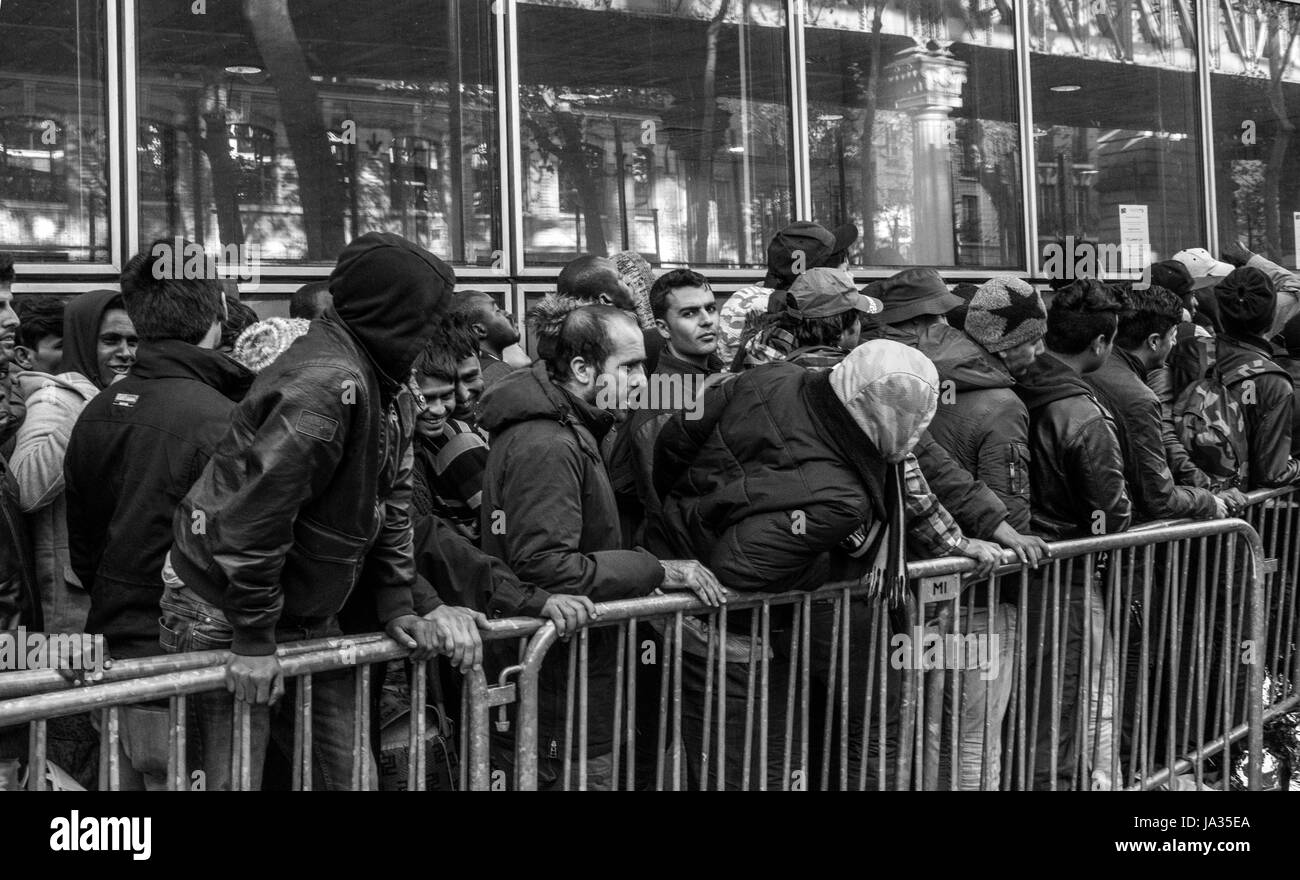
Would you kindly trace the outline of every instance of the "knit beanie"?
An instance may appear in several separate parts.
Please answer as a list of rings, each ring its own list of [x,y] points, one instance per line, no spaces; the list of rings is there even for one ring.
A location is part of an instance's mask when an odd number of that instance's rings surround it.
[[[308,332],[310,321],[300,318],[288,318],[272,317],[253,324],[243,330],[237,338],[230,356],[255,374],[268,366],[289,347],[294,340]]]
[[[1262,270],[1252,267],[1241,267],[1234,270],[1215,287],[1214,292],[1224,330],[1231,335],[1257,335],[1267,332],[1272,325],[1276,301],[1276,294],[1268,277]]]
[[[1036,341],[1044,336],[1047,329],[1046,310],[1040,294],[1027,282],[1017,277],[1004,275],[994,277],[980,286],[969,304],[964,324],[964,331],[991,354],[1004,351],[1024,343]]]

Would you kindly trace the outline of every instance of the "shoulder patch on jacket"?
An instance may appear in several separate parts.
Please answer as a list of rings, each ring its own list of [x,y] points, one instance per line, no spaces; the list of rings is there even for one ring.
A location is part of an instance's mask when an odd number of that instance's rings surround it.
[[[114,395],[113,405],[127,408],[134,407],[139,398],[137,394],[121,393],[120,392]]]
[[[302,433],[325,442],[329,442],[333,439],[338,427],[338,421],[333,418],[319,414],[309,410],[304,410],[297,419],[296,430]]]

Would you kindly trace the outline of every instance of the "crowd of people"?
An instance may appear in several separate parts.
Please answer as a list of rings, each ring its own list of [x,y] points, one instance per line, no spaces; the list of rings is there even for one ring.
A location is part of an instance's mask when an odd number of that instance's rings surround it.
[[[519,359],[520,326],[488,293],[458,289],[452,268],[399,235],[367,232],[344,249],[328,281],[298,291],[287,318],[260,319],[227,282],[157,273],[149,248],[125,265],[118,290],[13,298],[13,262],[0,256],[0,355],[8,370],[0,422],[4,472],[0,542],[0,629],[103,634],[113,659],[227,648],[227,689],[190,700],[194,748],[208,788],[229,788],[234,700],[250,704],[254,786],[270,748],[292,748],[294,704],[275,651],[286,642],[383,630],[421,661],[440,656],[458,670],[512,663],[515,647],[481,640],[488,618],[543,616],[566,636],[599,619],[599,603],[681,590],[716,608],[736,593],[781,593],[849,579],[869,584],[869,600],[849,605],[843,626],[867,634],[872,601],[899,602],[909,559],[956,556],[974,560],[970,589],[983,590],[961,627],[1000,635],[1008,652],[1020,622],[1014,589],[990,590],[987,576],[1006,559],[1037,567],[1051,556],[1050,541],[1120,532],[1146,520],[1229,517],[1243,509],[1246,490],[1299,483],[1300,277],[1236,244],[1218,259],[1195,247],[1149,267],[1142,280],[1060,279],[1047,294],[1009,274],[951,288],[934,268],[909,268],[860,288],[847,269],[857,229],[796,222],[771,239],[765,281],[720,298],[703,274],[685,267],[656,274],[639,254],[578,257],[526,317],[536,360]],[[348,788],[357,772],[374,774],[374,755],[355,750],[353,672],[317,674],[312,685],[314,787]],[[997,786],[997,770],[979,759],[1000,749],[1013,665],[997,676],[964,676],[957,765],[959,787]],[[588,634],[587,787],[612,785],[617,635],[599,627]],[[168,770],[167,704],[125,707],[120,739],[122,787],[163,788]],[[565,784],[567,643],[544,665],[539,688],[539,783],[546,788]],[[684,748],[701,755],[708,637],[695,623],[683,648]],[[1077,590],[1062,659],[1102,664],[1103,609]],[[785,729],[789,616],[773,613],[768,645],[771,729]],[[825,678],[838,618],[818,602],[811,618],[814,682]],[[744,717],[751,651],[740,647],[736,673],[718,684]],[[728,786],[740,784],[745,733],[737,722],[726,727]],[[1102,693],[1066,679],[1061,704],[1093,714]],[[759,772],[781,788],[783,737],[775,736]],[[0,730],[0,767],[16,768],[25,738]],[[88,720],[66,733],[70,748],[93,752],[95,732]],[[494,742],[492,765],[510,772],[513,750]],[[868,757],[857,710],[850,759]],[[1061,725],[1060,754],[1089,747]],[[759,639],[739,618],[729,636]]]

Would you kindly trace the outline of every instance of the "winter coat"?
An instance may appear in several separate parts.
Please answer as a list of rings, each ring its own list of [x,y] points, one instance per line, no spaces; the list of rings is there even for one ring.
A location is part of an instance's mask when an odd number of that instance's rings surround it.
[[[1006,505],[1006,521],[1020,533],[1030,530],[1030,502],[1028,436],[1028,411],[1013,390],[1014,380],[998,358],[986,351],[964,333],[944,324],[933,324],[918,340],[918,348],[934,362],[940,376],[941,388],[938,410],[929,428],[930,435],[975,479],[984,483]]]
[[[482,397],[479,424],[491,434],[492,442],[484,475],[480,525],[483,550],[504,561],[520,580],[550,593],[584,594],[597,602],[646,596],[661,585],[665,572],[658,560],[644,549],[625,549],[614,494],[600,452],[600,442],[614,419],[552,382],[542,361],[528,369],[512,372]],[[589,755],[595,758],[611,749],[617,629],[594,629],[588,637]],[[539,680],[539,743],[543,755],[558,757],[565,740],[565,702],[568,645],[554,647]],[[522,594],[518,583],[500,581],[494,600],[536,615],[545,601],[545,593]],[[492,653],[496,665],[518,661],[513,647]]]
[[[143,344],[130,374],[87,402],[71,433],[64,462],[69,550],[73,571],[92,597],[86,631],[104,634],[113,657],[139,657],[160,654],[158,624],[163,560],[172,542],[172,520],[181,499],[193,485],[228,426],[234,402],[242,398],[253,378],[251,373],[221,353],[172,339]]]
[[[1237,338],[1225,334],[1218,339],[1216,367],[1224,375],[1249,364],[1254,374],[1249,379],[1233,383],[1229,389],[1242,411],[1246,422],[1247,472],[1245,489],[1278,487],[1300,481],[1300,462],[1291,457],[1293,416],[1296,404],[1293,384],[1289,374],[1272,359],[1273,347],[1261,338]]]

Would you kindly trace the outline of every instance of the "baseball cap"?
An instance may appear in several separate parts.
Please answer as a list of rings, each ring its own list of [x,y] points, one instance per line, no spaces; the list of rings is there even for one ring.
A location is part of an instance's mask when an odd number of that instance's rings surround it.
[[[861,294],[848,271],[826,267],[819,267],[808,270],[795,279],[788,292],[785,313],[797,318],[824,318],[855,310],[867,314],[876,314],[882,311],[884,305],[880,300]]]
[[[859,233],[855,224],[845,224],[830,230],[814,222],[798,221],[785,227],[774,236],[767,249],[767,262],[768,270],[765,282],[771,287],[787,290],[800,273],[796,271],[799,252],[803,254],[802,265],[803,270],[824,266],[825,259],[847,249],[857,240]]]
[[[1216,259],[1205,248],[1190,248],[1175,253],[1172,258],[1183,264],[1192,278],[1192,291],[1215,285],[1233,271],[1234,266]]]

